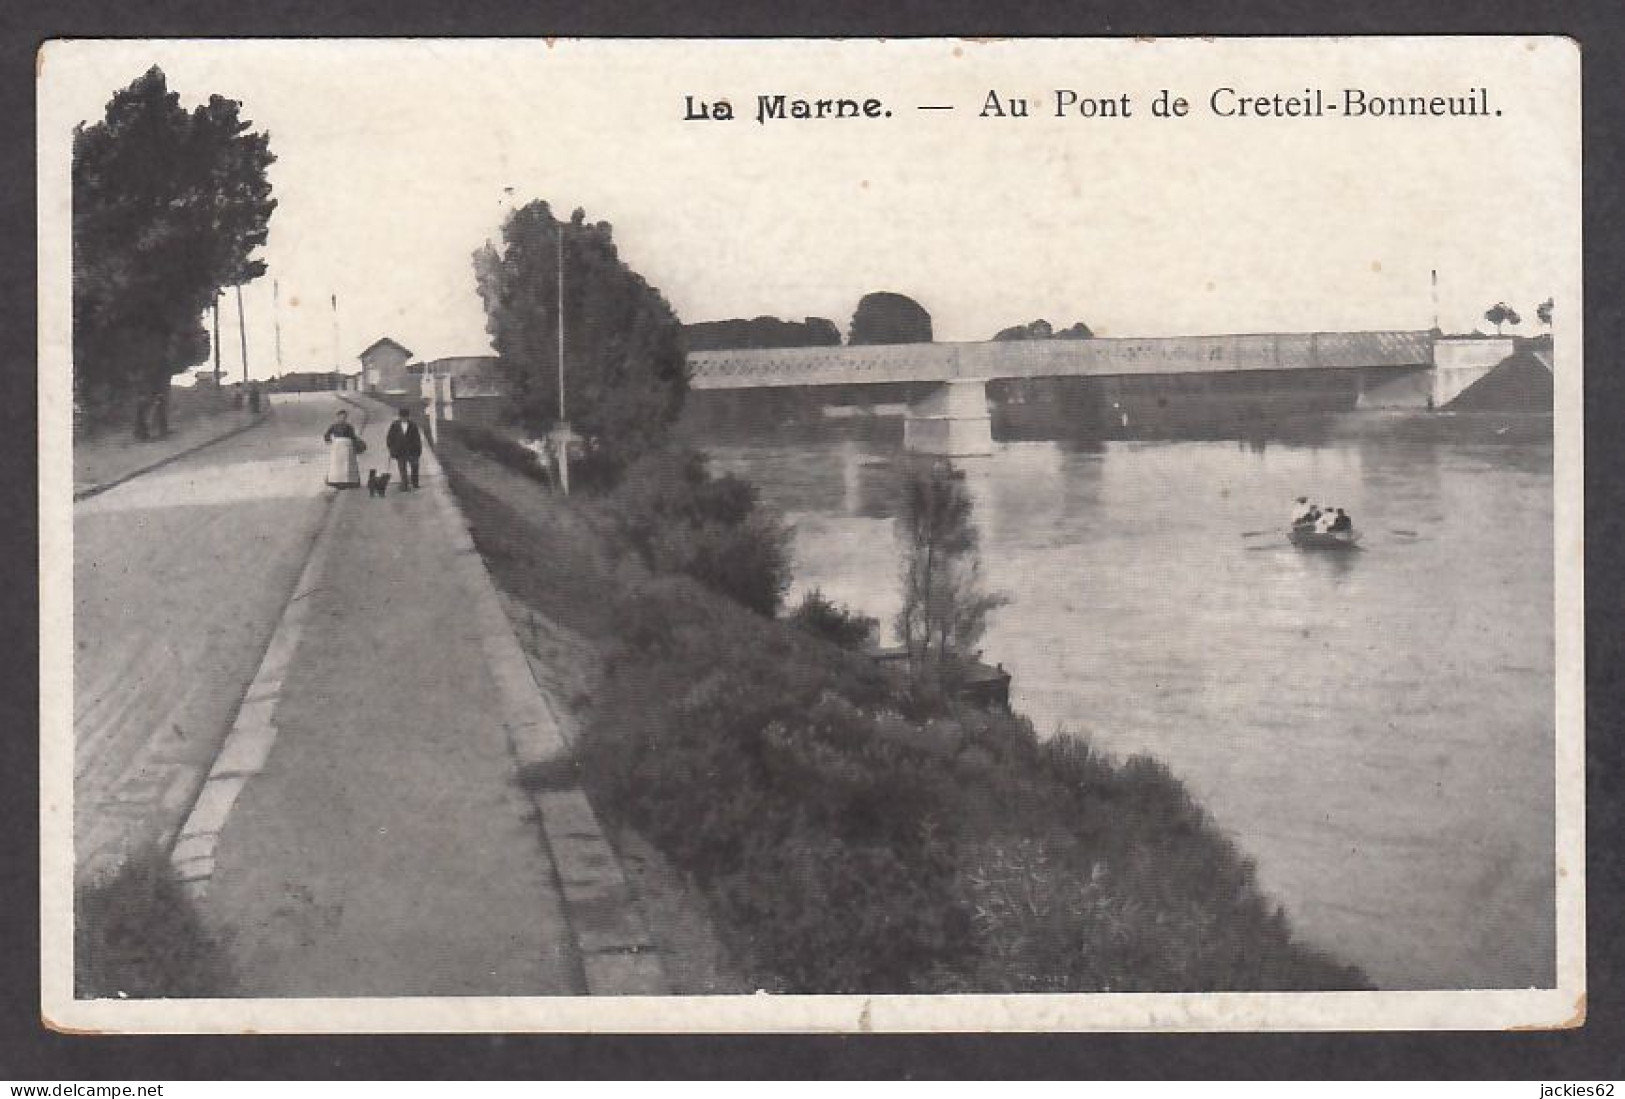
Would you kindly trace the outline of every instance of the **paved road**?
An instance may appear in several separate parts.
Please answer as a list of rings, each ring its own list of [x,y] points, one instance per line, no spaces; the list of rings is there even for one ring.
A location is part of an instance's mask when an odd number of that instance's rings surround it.
[[[321,432],[337,402],[332,396],[282,397],[267,423],[74,505],[74,600],[75,864],[79,875],[115,864],[131,851],[178,828],[264,651],[328,506]]]

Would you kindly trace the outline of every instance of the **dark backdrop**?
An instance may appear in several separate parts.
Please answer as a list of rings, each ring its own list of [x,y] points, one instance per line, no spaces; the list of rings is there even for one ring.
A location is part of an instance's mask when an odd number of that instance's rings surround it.
[[[1618,1079],[1625,1073],[1620,954],[1625,817],[1620,808],[1623,643],[1616,610],[1625,604],[1620,571],[1622,438],[1620,364],[1600,350],[1625,345],[1618,298],[1624,167],[1619,113],[1625,102],[1625,43],[1617,0],[1487,0],[1468,6],[1444,0],[1372,0],[1334,5],[1268,0],[1247,4],[1125,0],[1110,4],[1053,0],[825,0],[817,6],[665,1],[611,6],[598,0],[451,3],[446,0],[263,0],[230,6],[172,0],[114,3],[55,0],[0,9],[1,237],[8,247],[0,336],[6,400],[0,401],[0,509],[6,579],[0,599],[6,633],[0,752],[0,1080],[285,1078],[534,1078],[594,1076],[1226,1078],[1239,1077]],[[50,37],[421,36],[1042,36],[1396,34],[1567,34],[1581,41],[1584,55],[1588,680],[1588,1024],[1578,1031],[1528,1034],[1002,1035],[699,1038],[585,1036],[97,1037],[54,1034],[39,1025],[37,599],[34,301],[34,49]]]

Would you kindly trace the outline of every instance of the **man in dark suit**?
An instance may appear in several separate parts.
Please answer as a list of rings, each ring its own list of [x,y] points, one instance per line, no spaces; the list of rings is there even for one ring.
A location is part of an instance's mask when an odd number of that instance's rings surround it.
[[[422,439],[417,425],[411,421],[410,408],[402,407],[399,411],[399,418],[391,424],[386,436],[386,445],[392,458],[396,461],[400,476],[401,492],[419,488],[419,462],[422,451]]]

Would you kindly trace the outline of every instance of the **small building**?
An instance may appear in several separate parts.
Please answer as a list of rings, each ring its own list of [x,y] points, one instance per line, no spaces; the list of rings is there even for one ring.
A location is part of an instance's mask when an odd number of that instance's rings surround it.
[[[497,356],[448,357],[412,366],[412,371],[422,377],[444,379],[439,389],[443,403],[442,415],[451,420],[486,427],[495,427],[503,421],[510,409],[509,389]],[[425,383],[421,391],[427,398],[433,390]]]
[[[402,396],[415,392],[417,387],[411,383],[407,365],[412,356],[411,351],[389,337],[382,337],[358,355],[362,368],[362,390],[386,396]]]

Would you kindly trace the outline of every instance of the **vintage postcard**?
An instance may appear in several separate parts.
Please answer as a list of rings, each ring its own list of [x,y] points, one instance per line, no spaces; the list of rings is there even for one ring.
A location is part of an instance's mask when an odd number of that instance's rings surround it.
[[[42,579],[43,1015],[57,1029],[106,1032],[1555,1029],[1585,1022],[1580,48],[1563,37],[1168,40],[104,40],[48,42],[38,53]]]

